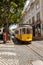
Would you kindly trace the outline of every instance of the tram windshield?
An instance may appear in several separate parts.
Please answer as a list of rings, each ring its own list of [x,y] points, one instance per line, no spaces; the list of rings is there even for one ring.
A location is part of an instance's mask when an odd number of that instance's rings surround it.
[[[27,29],[27,34],[32,33],[32,30],[28,28]]]
[[[22,28],[22,33],[25,34],[26,33],[26,29],[24,28]]]
[[[16,29],[15,34],[19,34],[19,31],[17,30]]]

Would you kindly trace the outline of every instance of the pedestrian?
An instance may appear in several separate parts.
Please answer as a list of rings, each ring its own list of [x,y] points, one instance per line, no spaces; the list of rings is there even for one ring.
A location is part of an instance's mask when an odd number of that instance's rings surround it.
[[[3,41],[5,44],[7,39],[7,35],[4,28],[3,33]]]

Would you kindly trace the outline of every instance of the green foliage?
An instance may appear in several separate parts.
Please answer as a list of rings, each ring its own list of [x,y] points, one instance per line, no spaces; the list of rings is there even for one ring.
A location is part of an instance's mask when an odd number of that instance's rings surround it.
[[[15,24],[19,22],[22,11],[26,0],[0,0],[0,24],[4,24],[6,21],[10,24],[16,23]],[[7,18],[7,19],[6,20],[6,18]]]
[[[17,4],[15,2],[11,2],[11,4],[9,4],[15,8],[17,7]]]

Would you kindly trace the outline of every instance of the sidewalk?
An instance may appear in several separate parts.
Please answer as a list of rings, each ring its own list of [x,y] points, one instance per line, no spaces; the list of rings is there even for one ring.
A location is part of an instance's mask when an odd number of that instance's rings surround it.
[[[5,43],[8,44],[14,44],[12,40],[9,40]]]
[[[38,41],[43,40],[43,37],[33,37],[33,41],[40,40]]]
[[[12,40],[8,40],[8,42],[7,40],[5,44],[14,44]],[[0,40],[0,44],[4,44],[2,40]]]

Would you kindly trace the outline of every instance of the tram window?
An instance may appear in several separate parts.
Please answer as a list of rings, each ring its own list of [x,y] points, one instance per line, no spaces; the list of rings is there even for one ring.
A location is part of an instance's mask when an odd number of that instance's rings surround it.
[[[27,34],[31,32],[30,31],[27,27]]]
[[[18,34],[20,32],[16,30],[15,33],[16,34]]]
[[[25,28],[23,28],[22,31],[23,34],[25,34]]]
[[[22,32],[20,28],[20,30],[20,35]]]

